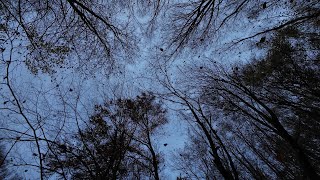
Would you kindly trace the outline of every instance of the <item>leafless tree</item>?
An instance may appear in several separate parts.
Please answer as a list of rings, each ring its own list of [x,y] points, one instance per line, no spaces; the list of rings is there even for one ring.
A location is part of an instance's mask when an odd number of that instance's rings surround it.
[[[319,17],[319,5],[317,1],[289,1],[257,1],[245,0],[241,1],[205,0],[192,0],[194,1],[178,2],[174,3],[173,5],[170,24],[168,29],[170,32],[168,44],[172,48],[174,53],[185,47],[190,47],[198,50],[198,47],[204,48],[212,43],[219,48],[225,49],[223,44],[226,44],[228,50],[243,42],[257,38],[261,38],[260,42],[266,42],[266,36],[272,36],[272,33],[285,28],[289,26],[316,19]],[[270,25],[267,21],[270,21],[271,17],[283,17],[283,14],[287,14],[285,20],[275,19],[277,22]],[[248,27],[252,28],[251,33],[239,31],[238,27],[244,24]],[[253,22],[262,22],[266,21],[263,25],[258,25]],[[229,37],[236,37],[232,39],[223,35],[227,33]],[[270,16],[270,18],[262,18],[265,16]],[[231,39],[226,41],[225,39]]]
[[[21,40],[19,49],[24,48],[27,52],[25,62],[31,71],[36,74],[39,71],[46,73],[54,73],[60,68],[78,68],[88,73],[95,67],[104,68],[106,73],[116,68],[116,60],[122,61],[116,56],[121,56],[128,55],[132,55],[135,49],[134,44],[134,38],[132,32],[132,26],[126,22],[121,23],[117,14],[117,10],[121,10],[125,13],[126,9],[121,9],[115,4],[102,3],[98,1],[79,1],[75,0],[55,1],[28,1],[21,0],[17,1],[1,1],[1,7],[5,21],[1,24],[6,26],[8,31],[14,32],[20,36]],[[74,61],[68,61],[71,57]]]

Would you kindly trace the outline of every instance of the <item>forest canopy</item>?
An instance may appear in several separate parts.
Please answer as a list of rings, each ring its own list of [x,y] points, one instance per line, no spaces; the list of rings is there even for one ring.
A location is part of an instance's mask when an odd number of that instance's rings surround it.
[[[90,0],[41,0],[1,0],[0,5],[0,141],[0,179],[181,179],[309,179],[320,180],[320,3],[315,0],[241,0],[237,1],[218,0],[114,0],[108,1]]]

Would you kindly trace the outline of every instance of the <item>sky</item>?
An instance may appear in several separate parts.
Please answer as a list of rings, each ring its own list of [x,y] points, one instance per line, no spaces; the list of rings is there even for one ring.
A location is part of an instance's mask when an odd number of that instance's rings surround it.
[[[273,7],[260,14],[258,19],[251,19],[242,14],[217,32],[213,38],[209,38],[202,44],[189,45],[183,48],[177,53],[171,56],[172,50],[168,43],[168,29],[170,25],[170,10],[173,8],[169,5],[164,7],[157,19],[153,33],[146,34],[147,24],[150,19],[150,12],[139,11],[133,8],[134,16],[129,16],[130,10],[126,9],[113,9],[111,19],[119,25],[120,29],[133,34],[136,38],[133,42],[133,50],[116,52],[120,46],[116,45],[112,52],[115,52],[115,67],[111,70],[103,66],[112,61],[101,62],[100,52],[88,57],[94,62],[98,62],[94,69],[91,62],[78,60],[75,53],[71,53],[66,57],[69,67],[76,66],[72,68],[55,68],[56,72],[52,74],[42,73],[32,74],[26,66],[25,61],[30,54],[26,47],[28,43],[25,35],[21,38],[11,37],[7,34],[7,38],[12,39],[12,49],[10,49],[10,43],[1,45],[6,48],[2,55],[0,76],[2,80],[0,101],[9,103],[1,104],[0,119],[1,126],[31,133],[22,116],[10,110],[17,110],[17,106],[12,100],[12,92],[5,86],[6,68],[6,60],[12,56],[9,72],[11,85],[18,99],[23,102],[22,106],[26,115],[35,122],[40,121],[49,136],[54,137],[57,129],[64,128],[64,133],[76,132],[74,118],[77,117],[82,121],[86,120],[93,112],[94,105],[113,98],[122,97],[134,97],[143,91],[147,90],[159,93],[166,93],[159,80],[165,77],[159,70],[159,66],[167,72],[174,85],[181,88],[179,82],[184,81],[192,81],[192,79],[185,80],[185,75],[191,67],[195,68],[215,62],[229,67],[235,63],[247,63],[253,58],[258,58],[265,54],[265,49],[252,49],[252,44],[258,43],[262,36],[255,37],[246,42],[228,48],[230,44],[236,40],[255,34],[266,27],[276,25],[292,16],[288,9]],[[175,104],[164,101],[165,106],[168,110],[168,115],[169,122],[155,138],[159,150],[165,154],[166,166],[164,173],[167,177],[164,179],[173,179],[180,174],[170,168],[172,154],[183,148],[187,137],[187,123],[178,115],[177,111],[180,107]],[[37,159],[32,155],[35,150],[34,144],[28,142],[16,144],[9,156],[16,161],[37,163]],[[37,169],[28,168],[27,172],[24,167],[19,167],[18,171],[27,179],[33,179],[38,176]],[[12,137],[12,133],[7,132],[0,135],[6,137]],[[26,21],[34,19],[32,14],[26,17]],[[86,54],[86,49],[82,49],[82,53]],[[85,67],[88,62],[89,72]],[[12,26],[18,26],[13,21]],[[83,66],[75,67],[82,63]],[[79,32],[81,38],[83,33]],[[164,146],[165,142],[169,145]]]

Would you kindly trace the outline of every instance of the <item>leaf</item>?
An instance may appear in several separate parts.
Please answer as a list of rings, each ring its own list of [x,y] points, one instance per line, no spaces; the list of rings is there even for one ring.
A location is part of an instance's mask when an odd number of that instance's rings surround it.
[[[260,43],[262,43],[266,41],[266,37],[262,37],[260,40]]]
[[[267,4],[265,1],[262,6],[264,10],[265,8],[266,10]]]

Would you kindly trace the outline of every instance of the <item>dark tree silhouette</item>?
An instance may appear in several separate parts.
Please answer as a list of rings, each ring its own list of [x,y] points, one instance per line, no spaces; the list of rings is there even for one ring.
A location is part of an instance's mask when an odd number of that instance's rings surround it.
[[[212,102],[208,101],[213,106],[223,110],[227,114],[236,116],[244,116],[250,122],[254,124],[259,124],[260,131],[264,132],[273,141],[274,151],[282,151],[281,156],[289,156],[285,159],[289,162],[280,162],[287,164],[291,170],[305,178],[315,179],[319,178],[319,170],[317,166],[319,138],[316,137],[319,126],[317,118],[320,112],[319,105],[319,65],[318,61],[319,55],[319,48],[314,57],[305,56],[316,47],[309,44],[309,38],[307,34],[300,34],[296,39],[303,38],[303,44],[297,44],[293,45],[289,43],[288,38],[292,38],[297,31],[291,28],[280,31],[272,43],[272,46],[266,58],[241,67],[235,67],[231,73],[219,70],[215,73],[208,76],[208,84],[205,85],[204,93],[207,98],[211,98]],[[313,48],[310,49],[304,49],[309,45]],[[283,153],[284,149],[287,149],[287,154]],[[282,157],[280,161],[285,161]]]
[[[213,173],[208,176],[210,171],[217,172],[226,179],[246,178],[250,177],[258,179],[278,178],[291,179],[318,179],[320,174],[319,164],[319,122],[318,117],[320,113],[319,106],[320,102],[319,95],[320,80],[319,67],[319,38],[317,20],[311,18],[307,21],[278,29],[270,42],[266,56],[260,59],[253,59],[250,63],[233,65],[229,70],[218,63],[192,68],[184,76],[188,79],[193,79],[193,82],[188,81],[185,88],[177,89],[168,78],[163,83],[175,98],[170,100],[183,105],[190,112],[182,112],[192,127],[191,136],[194,140],[190,140],[184,151],[180,152],[180,159],[177,165],[183,172],[187,172],[190,177],[203,178],[220,176]],[[187,167],[193,160],[199,168]],[[192,157],[204,157],[202,161],[195,161]],[[185,166],[181,165],[182,161],[186,162]]]
[[[272,25],[267,25],[251,33],[247,33],[241,37],[232,39],[228,43],[228,49],[233,46],[256,37],[261,36],[269,35],[277,31],[299,23],[316,19],[320,16],[318,2],[314,0],[310,1],[295,1],[289,2],[285,0],[281,1],[275,0],[266,1],[244,0],[239,1],[195,0],[185,2],[178,2],[173,5],[169,31],[173,32],[169,36],[170,41],[169,44],[173,49],[173,53],[179,51],[185,47],[190,47],[194,48],[199,47],[203,48],[202,44],[206,44],[206,42],[217,42],[219,45],[218,38],[222,33],[233,31],[228,28],[233,28],[237,26],[237,23],[242,21],[257,22],[263,19],[264,15],[277,15],[282,16],[282,9],[288,9],[288,19],[276,23]],[[289,15],[291,10],[295,12],[295,16]],[[270,10],[278,8],[278,12],[272,11]],[[258,25],[253,24],[249,24],[253,28]],[[234,28],[234,33],[238,33],[238,29]]]
[[[96,113],[90,119],[86,127],[82,130],[70,140],[61,140],[56,142],[52,142],[51,152],[47,156],[46,163],[50,170],[48,173],[57,172],[60,174],[69,174],[76,179],[116,179],[120,178],[131,179],[138,179],[146,177],[151,177],[155,179],[160,179],[159,174],[162,161],[161,156],[157,150],[155,144],[152,139],[152,135],[156,132],[159,127],[166,123],[165,113],[160,104],[155,101],[155,97],[151,94],[144,93],[135,99],[120,99],[100,105],[96,105]]]

